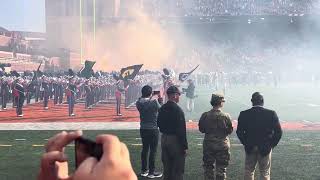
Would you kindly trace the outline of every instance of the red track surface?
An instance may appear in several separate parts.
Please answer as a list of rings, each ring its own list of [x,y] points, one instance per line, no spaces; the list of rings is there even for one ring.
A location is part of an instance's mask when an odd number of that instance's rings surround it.
[[[66,104],[54,106],[51,102],[49,105],[49,110],[44,110],[42,103],[37,103],[23,107],[24,117],[17,117],[14,109],[10,109],[6,111],[0,111],[0,126],[2,122],[3,123],[38,122],[97,122],[139,122],[139,115],[134,106],[129,109],[122,108],[122,112],[123,116],[116,116],[115,110],[115,106],[111,104],[100,104],[90,110],[85,110],[83,104],[75,104],[75,117],[68,117],[68,107]],[[282,123],[283,129],[288,130],[320,130],[320,123],[313,123],[291,122]],[[188,129],[197,129],[198,127],[197,122],[188,122],[187,125]],[[236,127],[236,122],[234,122],[233,126]]]
[[[8,109],[10,110],[0,112],[0,123],[7,123],[30,122],[134,122],[139,121],[138,112],[133,108],[128,109],[122,108],[122,114],[125,116],[116,116],[115,106],[108,104],[109,105],[104,104],[100,104],[90,110],[84,110],[84,104],[76,104],[75,106],[74,113],[77,115],[74,117],[68,117],[68,104],[58,105],[55,106],[51,103],[49,103],[49,110],[44,110],[42,103],[35,103],[37,104],[28,105],[23,108],[24,117],[17,117],[16,114],[15,109]]]

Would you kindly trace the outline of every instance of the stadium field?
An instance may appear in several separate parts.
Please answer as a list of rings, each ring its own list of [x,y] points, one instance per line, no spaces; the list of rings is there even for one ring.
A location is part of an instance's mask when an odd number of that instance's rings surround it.
[[[233,119],[237,119],[240,112],[251,107],[251,103],[250,101],[252,93],[258,91],[264,94],[265,102],[265,106],[268,108],[273,109],[277,112],[279,117],[282,122],[309,122],[311,123],[320,122],[319,111],[320,113],[320,96],[318,95],[320,88],[310,83],[298,84],[293,84],[281,85],[278,87],[262,85],[254,86],[240,86],[242,85],[231,87],[226,89],[225,94],[226,101],[224,111],[230,113]],[[195,99],[195,110],[191,113],[186,111],[185,105],[186,101],[184,97],[181,98],[180,105],[184,108],[187,119],[198,120],[200,117],[202,112],[210,110],[211,106],[209,103],[214,87],[196,87],[196,94],[199,97]],[[223,93],[220,89],[218,92]]]
[[[272,179],[281,180],[315,180],[320,179],[319,171],[320,151],[320,134],[314,131],[285,131],[283,138],[278,146],[274,149],[272,165]],[[0,131],[0,179],[5,180],[18,180],[35,179],[39,165],[39,159],[43,151],[43,146],[46,142],[48,138],[58,132],[56,131]],[[202,139],[203,135],[196,131],[188,131],[189,150],[186,162],[185,180],[199,180],[203,179],[202,170]],[[136,172],[139,172],[140,164],[140,157],[141,143],[138,130],[124,130],[120,131],[85,131],[84,135],[93,139],[97,134],[106,133],[116,134],[122,141],[126,143],[130,151],[132,164]],[[231,159],[231,163],[228,169],[228,179],[235,180],[242,179],[243,174],[244,154],[243,148],[240,144],[234,132],[231,138],[232,147],[231,150],[232,155]],[[70,162],[70,167],[72,170],[73,164],[74,146],[70,145],[66,149]],[[157,158],[157,168],[162,169],[160,158],[160,147]]]
[[[226,89],[226,102],[223,111],[230,113],[233,120],[237,119],[240,112],[251,107],[251,94],[256,91],[259,91],[263,93],[265,98],[265,106],[276,111],[282,123],[288,122],[291,123],[295,123],[314,124],[320,122],[319,114],[320,110],[320,97],[318,94],[320,87],[316,87],[310,83],[308,84],[293,84],[279,87],[265,86],[236,86]],[[110,103],[106,104],[99,104],[91,110],[84,110],[84,104],[80,103],[76,104],[75,109],[76,117],[71,117],[67,116],[68,108],[67,104],[55,106],[50,101],[49,106],[49,110],[44,110],[42,103],[37,103],[25,106],[24,109],[24,118],[18,118],[16,116],[15,109],[10,109],[7,111],[0,111],[0,123],[41,122],[47,123],[54,122],[139,122],[139,115],[134,105],[128,109],[123,108],[122,112],[123,116],[120,117],[115,115],[115,105]],[[186,108],[186,99],[184,95],[180,98],[180,105],[183,109],[187,120],[198,121],[202,113],[211,109],[210,100],[212,92],[215,92],[213,87],[198,86],[196,90],[195,108],[193,112],[188,112]],[[223,91],[216,91],[221,93]]]

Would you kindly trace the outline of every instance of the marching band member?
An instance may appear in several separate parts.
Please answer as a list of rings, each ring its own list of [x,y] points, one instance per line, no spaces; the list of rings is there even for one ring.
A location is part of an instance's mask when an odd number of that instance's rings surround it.
[[[1,102],[2,106],[1,109],[4,110],[8,109],[7,108],[7,106],[8,98],[10,93],[9,90],[10,90],[8,80],[7,78],[2,78],[1,81],[1,88],[0,92],[1,98],[2,104]]]
[[[44,109],[46,110],[50,109],[48,108],[49,96],[50,96],[49,89],[49,83],[48,78],[44,76],[43,79],[41,86],[42,86],[43,94],[44,102],[43,100]]]
[[[23,79],[21,78],[19,78],[15,84],[14,86],[13,93],[14,98],[15,96],[16,102],[16,112],[18,117],[23,117],[23,113],[22,111],[23,105],[25,98],[25,92],[23,84]]]
[[[70,77],[68,86],[66,90],[66,91],[68,103],[69,116],[75,116],[74,111],[75,98],[76,96],[77,86],[75,85],[75,81],[72,77],[71,79]]]

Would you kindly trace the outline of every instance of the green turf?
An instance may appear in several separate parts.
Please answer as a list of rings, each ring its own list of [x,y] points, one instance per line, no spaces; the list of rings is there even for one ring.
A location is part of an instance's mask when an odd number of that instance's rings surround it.
[[[279,145],[273,152],[272,169],[272,179],[281,180],[313,180],[320,179],[319,171],[320,153],[320,133],[308,131],[302,132],[289,131],[284,133],[284,136]],[[35,179],[38,170],[40,157],[43,151],[43,147],[32,147],[33,144],[42,144],[46,143],[45,139],[56,133],[55,131],[0,131],[0,144],[9,144],[13,146],[9,147],[0,147],[0,180],[16,180]],[[186,164],[185,180],[195,180],[202,179],[202,146],[198,146],[203,142],[200,138],[204,136],[196,131],[188,131],[189,151]],[[111,133],[119,136],[121,140],[125,142],[128,146],[130,151],[132,163],[136,172],[139,172],[140,166],[140,154],[141,146],[135,146],[131,145],[141,143],[139,138],[139,131],[86,131],[85,135],[93,139],[97,134],[106,133]],[[231,137],[232,147],[231,151],[232,153],[231,163],[228,169],[228,175],[229,179],[242,179],[244,162],[244,154],[243,147],[239,146],[239,142],[233,134]],[[67,147],[67,152],[71,162],[70,166],[73,167],[73,147]],[[157,167],[162,168],[160,158],[160,150],[159,148],[157,159]],[[28,139],[25,141],[17,141],[14,139],[20,139],[22,138]]]
[[[292,84],[278,87],[266,86],[236,86],[226,90],[226,101],[224,111],[230,113],[233,119],[237,119],[240,111],[250,108],[251,104],[250,100],[253,92],[258,91],[262,92],[265,97],[265,107],[276,110],[280,119],[286,121],[301,121],[305,120],[313,122],[320,122],[319,116],[320,108],[320,97],[318,94],[320,89],[311,84]],[[211,107],[209,103],[214,87],[196,87],[196,93],[199,97],[195,99],[195,110],[191,113],[186,111],[186,99],[183,95],[181,99],[180,104],[184,110],[186,115],[186,119],[198,120],[203,112],[210,110]]]

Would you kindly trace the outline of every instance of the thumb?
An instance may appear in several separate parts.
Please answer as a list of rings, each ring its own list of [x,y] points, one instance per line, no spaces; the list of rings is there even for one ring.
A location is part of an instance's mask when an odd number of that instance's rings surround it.
[[[90,157],[88,158],[82,162],[75,172],[73,176],[75,180],[76,179],[78,179],[75,177],[82,177],[83,179],[87,179],[83,177],[87,177],[90,173],[91,174],[94,168],[98,162],[96,158],[92,157]]]

